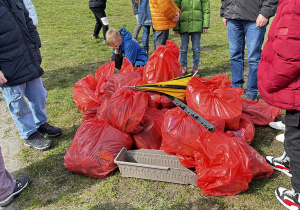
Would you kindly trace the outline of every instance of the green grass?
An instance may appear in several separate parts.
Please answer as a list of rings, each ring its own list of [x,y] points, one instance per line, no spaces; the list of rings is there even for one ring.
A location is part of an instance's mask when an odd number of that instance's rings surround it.
[[[43,152],[36,151],[32,149],[22,148],[20,158],[29,165],[24,169],[18,171],[18,175],[27,174],[31,177],[30,187],[15,201],[18,209],[138,209],[267,209],[283,209],[275,197],[274,192],[275,188],[281,186],[290,188],[290,178],[276,171],[269,179],[254,180],[250,184],[248,190],[235,196],[214,197],[201,194],[201,188],[176,184],[129,178],[122,178],[118,170],[114,171],[110,176],[104,179],[94,179],[70,172],[64,167],[64,155],[72,141],[77,129],[82,122],[81,113],[75,105],[72,98],[73,87],[76,82],[90,73],[94,74],[97,68],[111,59],[111,49],[102,43],[103,39],[95,41],[91,39],[95,22],[94,17],[89,9],[87,0],[52,1],[32,0],[36,8],[39,19],[38,30],[40,34],[42,43],[41,51],[43,58],[42,66],[45,70],[43,81],[49,93],[47,110],[51,123],[63,128],[63,135],[58,138],[53,138],[54,145],[51,150]],[[211,27],[208,32],[201,37],[201,49],[200,74],[205,77],[209,77],[221,74],[227,74],[230,78],[230,63],[226,29],[219,16],[220,0],[211,0]],[[133,14],[130,0],[114,0],[108,1],[106,12],[111,26],[118,29],[124,26],[132,33],[137,22]],[[256,126],[255,138],[251,144],[263,157],[267,154],[278,156],[282,154],[283,144],[275,140],[275,136],[280,133],[266,126]],[[179,36],[171,33],[170,37],[179,47],[180,43]],[[150,41],[151,45],[150,52],[153,53],[153,37],[151,32]],[[192,52],[190,50],[188,55],[190,67],[192,60]],[[141,40],[142,32],[138,38]],[[280,115],[278,119],[283,119]]]

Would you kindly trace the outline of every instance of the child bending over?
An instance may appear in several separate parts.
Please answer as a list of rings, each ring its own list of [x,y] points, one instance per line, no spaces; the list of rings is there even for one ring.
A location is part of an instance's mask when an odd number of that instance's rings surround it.
[[[110,47],[114,48],[113,50],[112,61],[115,61],[115,67],[120,70],[122,65],[123,59],[123,57],[126,57],[133,65],[134,66],[138,67],[139,66],[143,66],[147,63],[148,59],[148,57],[146,53],[143,49],[139,44],[132,40],[132,36],[130,32],[125,29],[125,27],[123,27],[118,31],[119,30],[113,28],[109,29],[106,35],[106,39],[107,43]]]

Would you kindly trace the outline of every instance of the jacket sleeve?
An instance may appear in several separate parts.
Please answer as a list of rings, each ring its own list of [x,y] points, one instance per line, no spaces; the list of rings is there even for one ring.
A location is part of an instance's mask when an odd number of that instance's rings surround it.
[[[26,21],[26,25],[29,31],[29,33],[33,41],[40,47],[41,47],[41,43],[40,38],[35,25],[34,25],[32,20],[29,16],[29,13],[27,9],[24,10],[24,13]],[[25,4],[24,7],[25,8]]]
[[[269,19],[270,18],[275,15],[278,4],[278,0],[263,0],[261,9],[260,14],[264,16],[264,17]]]
[[[273,82],[274,86],[272,91],[276,91],[290,84],[290,82],[294,80],[299,77],[300,71],[300,55],[299,51],[300,47],[300,22],[298,18],[295,18],[295,12],[291,14],[291,7],[284,12],[284,9],[282,10],[281,17],[275,29],[275,39],[273,43],[274,54],[274,59],[271,63],[274,69],[274,75],[269,75],[269,79]]]
[[[180,10],[181,8],[181,1],[183,0],[173,0],[176,5]],[[175,28],[174,27],[173,31],[179,31],[180,25],[180,21],[178,21]]]
[[[170,20],[171,20],[176,16],[176,12],[179,11],[181,14],[181,11],[180,10],[172,0],[158,0],[157,4],[158,4],[160,10],[163,15]]]
[[[133,42],[135,41],[127,41],[129,42],[124,45],[124,49],[125,57],[134,65],[136,63],[137,55],[137,47],[133,45],[135,44]]]
[[[210,26],[210,0],[202,0],[202,5],[203,21],[203,28],[209,28]]]
[[[221,0],[220,16],[223,17],[224,17],[225,11],[225,0]]]

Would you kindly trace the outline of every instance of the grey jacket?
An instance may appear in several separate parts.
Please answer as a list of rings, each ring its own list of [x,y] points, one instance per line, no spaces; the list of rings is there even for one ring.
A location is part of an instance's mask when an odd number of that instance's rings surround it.
[[[220,16],[225,18],[228,19],[245,20],[250,21],[256,21],[257,18],[259,14],[263,15],[264,17],[269,19],[271,17],[275,15],[278,4],[278,0],[221,0],[222,5],[221,8],[220,12]]]

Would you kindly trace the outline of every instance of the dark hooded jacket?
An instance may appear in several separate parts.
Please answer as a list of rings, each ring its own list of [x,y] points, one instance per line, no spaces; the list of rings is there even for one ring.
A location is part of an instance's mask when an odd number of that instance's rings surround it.
[[[278,0],[221,0],[222,5],[221,8],[220,12],[220,16],[229,19],[242,20],[253,21],[255,22],[259,14],[263,15],[264,17],[268,19],[271,17],[275,15],[276,9],[278,4]]]
[[[0,68],[8,82],[2,86],[15,86],[37,78],[42,76],[44,72],[40,66],[41,62],[41,57],[39,48],[41,45],[40,38],[35,26],[32,21],[26,8],[22,0],[0,0]]]

